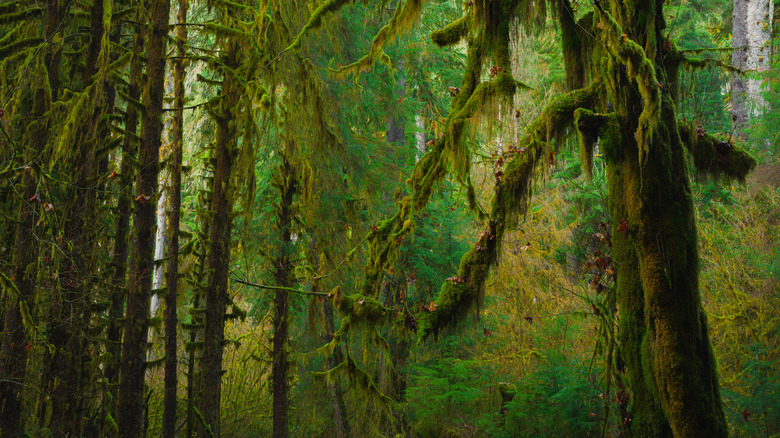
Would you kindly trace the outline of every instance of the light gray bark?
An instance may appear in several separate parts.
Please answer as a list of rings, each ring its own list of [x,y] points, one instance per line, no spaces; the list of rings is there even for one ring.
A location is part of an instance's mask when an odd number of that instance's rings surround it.
[[[774,9],[772,0],[734,0],[733,12],[732,45],[735,49],[732,54],[732,65],[745,71],[762,72],[769,68],[771,55],[770,41],[773,11]],[[762,113],[767,104],[760,93],[763,79],[747,78],[737,75],[732,78],[731,87],[731,108],[734,131],[740,135],[751,118]]]

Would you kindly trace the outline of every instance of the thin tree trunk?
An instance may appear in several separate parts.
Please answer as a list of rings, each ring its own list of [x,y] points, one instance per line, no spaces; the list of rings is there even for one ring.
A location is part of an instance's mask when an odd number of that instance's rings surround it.
[[[115,419],[117,415],[116,409],[118,398],[119,370],[121,361],[121,348],[122,332],[121,319],[126,298],[127,284],[128,237],[133,206],[131,193],[133,187],[134,163],[137,153],[137,140],[131,134],[136,134],[138,122],[138,112],[134,104],[128,103],[126,110],[125,129],[129,134],[125,135],[122,142],[122,155],[119,179],[119,194],[117,204],[117,220],[115,229],[113,253],[110,264],[112,279],[107,333],[108,361],[104,375],[107,381],[112,395],[107,407],[109,415]],[[140,97],[140,82],[143,68],[141,54],[143,52],[144,40],[142,32],[135,32],[133,44],[133,55],[130,66],[130,79],[127,92],[129,98],[138,101]]]
[[[273,417],[273,438],[286,438],[289,434],[288,418],[289,398],[288,370],[289,364],[287,349],[289,325],[289,294],[285,291],[276,291],[274,301],[274,317],[273,321],[274,329],[272,353]],[[282,160],[277,179],[280,197],[277,213],[276,224],[279,234],[280,241],[279,251],[274,264],[276,270],[275,279],[277,285],[291,288],[292,262],[290,258],[292,242],[291,228],[294,216],[293,207],[293,201],[297,188],[297,176],[294,168],[284,152],[280,153]]]
[[[147,51],[147,71],[148,83],[144,90],[143,103],[145,107],[142,117],[139,156],[141,167],[136,180],[136,198],[133,222],[133,241],[130,260],[130,277],[125,322],[119,397],[118,425],[123,436],[140,436],[143,431],[143,406],[146,342],[153,261],[153,250],[155,207],[152,197],[157,188],[157,183],[162,126],[162,114],[170,1],[166,0],[151,2],[151,9]]]
[[[178,59],[174,61],[174,111],[171,142],[172,146],[170,170],[170,199],[168,247],[167,292],[165,303],[165,357],[164,398],[162,432],[163,438],[174,438],[176,422],[178,374],[177,369],[177,303],[179,264],[178,260],[179,244],[179,230],[181,199],[181,178],[183,135],[183,110],[185,93],[184,89],[185,67],[181,58],[185,56],[184,42],[187,38],[186,25],[176,27],[176,48]],[[177,23],[186,23],[188,6],[187,0],[179,0]]]
[[[238,86],[233,75],[224,73],[221,94],[223,95],[218,116],[215,149],[216,165],[213,180],[211,211],[214,215],[210,228],[209,240],[211,245],[208,257],[208,287],[206,291],[206,302],[204,348],[201,369],[203,379],[200,402],[198,407],[205,421],[205,428],[210,428],[211,436],[220,438],[220,408],[222,364],[224,337],[224,317],[229,298],[228,290],[231,232],[232,228],[233,195],[230,183],[233,166],[236,156],[236,132],[234,119],[234,111],[238,101]],[[225,63],[228,68],[233,69],[238,67],[237,48],[235,43],[229,42],[226,50]]]
[[[349,421],[344,400],[343,391],[340,383],[336,380],[328,380],[328,393],[331,405],[332,416],[337,438],[347,438],[351,436],[350,432]],[[325,332],[322,336],[323,342],[327,343],[331,341],[336,330],[334,318],[334,310],[332,300],[323,300],[323,311],[325,327]],[[344,358],[340,345],[337,345],[332,354],[328,355],[326,359],[326,366],[328,370],[332,369],[342,362]],[[317,252],[317,248],[316,239],[312,239],[309,246],[310,254],[310,259],[315,272],[320,273],[320,261]],[[312,292],[320,292],[320,280],[315,280],[312,285]]]

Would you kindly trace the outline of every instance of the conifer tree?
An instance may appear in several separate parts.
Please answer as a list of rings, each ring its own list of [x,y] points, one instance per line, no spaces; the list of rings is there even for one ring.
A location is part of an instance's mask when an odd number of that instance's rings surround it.
[[[118,425],[122,435],[141,436],[143,428],[142,420],[143,412],[144,379],[151,284],[155,212],[157,183],[159,168],[159,151],[161,142],[163,99],[170,2],[163,0],[151,2],[149,13],[149,24],[146,42],[146,73],[148,81],[144,89],[142,102],[145,108],[141,118],[141,134],[138,160],[141,165],[135,184],[135,201],[133,217],[133,238],[130,255],[129,282],[123,341],[121,374],[119,392]]]

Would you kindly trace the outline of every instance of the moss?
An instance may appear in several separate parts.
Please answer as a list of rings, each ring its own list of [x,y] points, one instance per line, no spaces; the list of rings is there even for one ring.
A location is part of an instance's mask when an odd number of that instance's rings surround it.
[[[307,22],[298,34],[293,39],[290,45],[284,51],[295,50],[300,48],[303,37],[309,32],[321,26],[324,17],[328,14],[338,11],[340,8],[355,0],[326,0],[312,13]]]
[[[640,151],[639,161],[645,160],[653,140],[653,133],[660,119],[661,107],[661,96],[660,89],[663,85],[658,82],[653,64],[646,54],[643,48],[625,34],[620,26],[610,14],[599,7],[597,11],[606,33],[608,43],[615,57],[626,67],[628,76],[631,80],[636,82],[642,99],[643,108],[638,120],[638,125],[635,132],[635,138]]]
[[[15,41],[1,47],[0,48],[0,59],[4,59],[13,54],[26,48],[40,44],[43,41],[42,38],[36,37],[26,38]]]
[[[677,127],[682,142],[688,151],[697,169],[715,178],[722,178],[744,182],[746,177],[756,166],[756,160],[744,150],[726,141],[721,140],[705,132],[700,128],[694,128],[691,124],[684,122],[678,122]]]
[[[441,29],[433,32],[431,36],[433,42],[440,47],[445,47],[456,44],[464,38],[468,29],[469,19],[469,15],[464,15],[464,16]]]
[[[580,108],[575,111],[575,122],[578,134],[580,147],[579,155],[581,164],[585,171],[588,178],[592,178],[592,163],[594,147],[598,140],[600,135],[601,129],[604,125],[617,123],[616,116],[612,113],[605,115],[594,112],[584,108]]]
[[[373,326],[385,319],[388,313],[388,309],[377,300],[361,294],[356,294],[346,295],[342,294],[340,288],[336,288],[332,293],[334,306],[341,312],[349,317],[351,324],[365,324],[369,326]]]
[[[375,64],[377,60],[381,60],[389,66],[389,58],[383,51],[384,47],[394,39],[408,30],[416,23],[422,8],[422,0],[406,0],[399,3],[393,16],[389,22],[379,30],[373,40],[369,53],[353,63],[339,68],[336,72],[343,75],[355,74],[357,79],[357,75],[368,69]]]

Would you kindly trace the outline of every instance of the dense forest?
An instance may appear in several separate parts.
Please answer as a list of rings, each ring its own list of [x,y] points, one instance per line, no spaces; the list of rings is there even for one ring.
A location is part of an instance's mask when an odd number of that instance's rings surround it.
[[[780,45],[780,8],[766,0],[0,0],[0,437],[669,437],[780,436],[780,62],[772,54]]]

